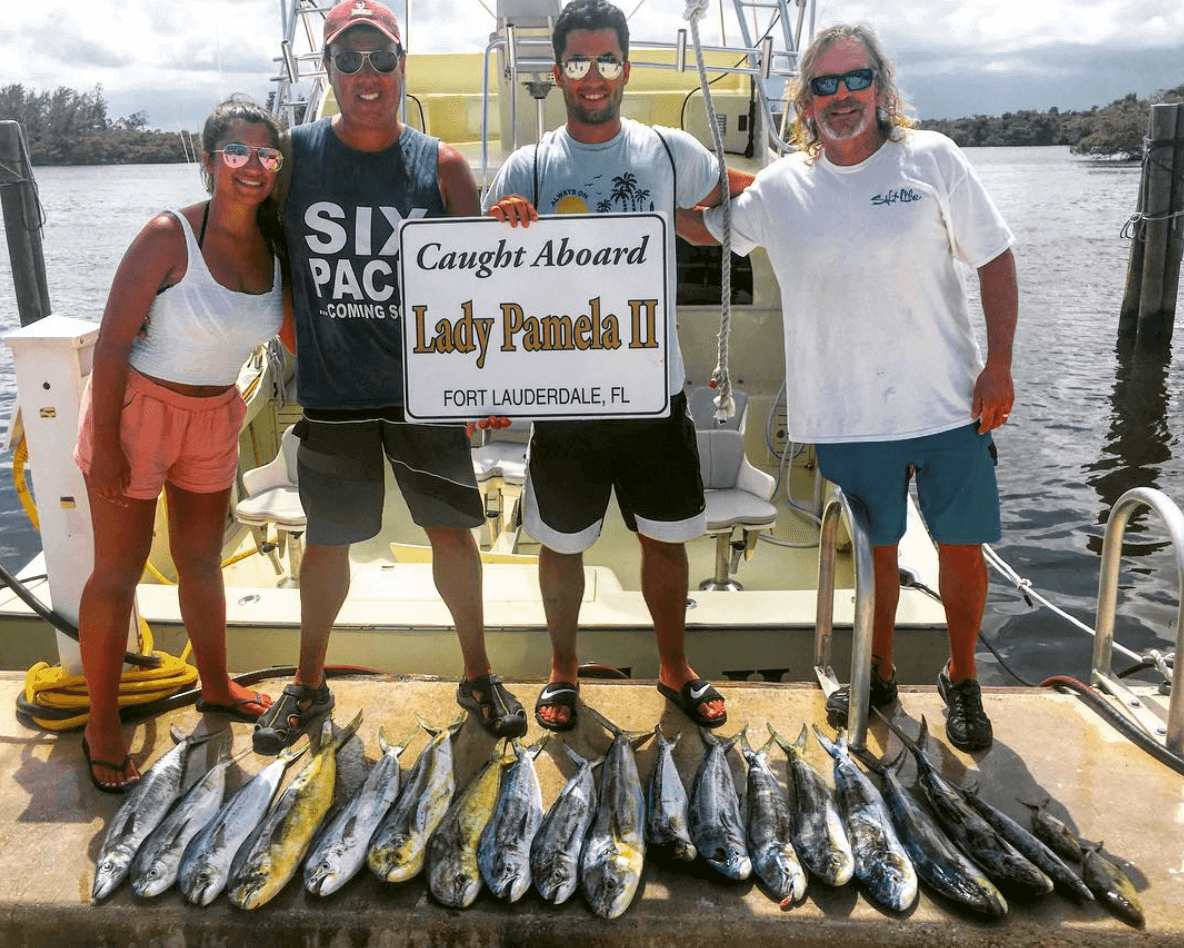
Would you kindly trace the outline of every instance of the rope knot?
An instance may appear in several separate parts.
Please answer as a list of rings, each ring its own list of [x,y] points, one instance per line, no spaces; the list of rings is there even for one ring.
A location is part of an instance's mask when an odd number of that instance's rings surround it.
[[[706,15],[708,6],[708,0],[688,0],[687,6],[684,15],[684,19],[693,23],[701,19]]]

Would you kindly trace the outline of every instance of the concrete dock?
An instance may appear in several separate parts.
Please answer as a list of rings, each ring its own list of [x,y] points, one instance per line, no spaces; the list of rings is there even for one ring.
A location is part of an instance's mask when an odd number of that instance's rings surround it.
[[[984,693],[984,704],[995,725],[996,745],[984,755],[964,755],[945,744],[942,703],[932,688],[903,688],[897,716],[907,733],[915,734],[922,714],[931,722],[930,756],[950,779],[979,781],[982,796],[1027,825],[1027,810],[1016,800],[1052,799],[1050,810],[1088,839],[1105,841],[1105,850],[1134,880],[1147,921],[1145,930],[1132,929],[1097,904],[1077,904],[1056,893],[1028,903],[1012,902],[1007,918],[985,922],[924,890],[915,907],[899,917],[876,907],[856,883],[835,890],[811,880],[804,901],[785,912],[754,881],[731,883],[700,860],[686,868],[648,861],[640,890],[628,912],[613,922],[594,917],[578,893],[564,906],[552,907],[531,890],[518,904],[501,904],[486,890],[467,911],[448,910],[433,900],[422,877],[400,886],[380,882],[366,870],[328,899],[309,896],[297,877],[275,900],[253,913],[236,910],[222,897],[207,909],[193,907],[174,889],[151,901],[140,900],[126,883],[103,905],[91,905],[89,893],[101,837],[123,799],[96,792],[86,776],[78,733],[52,734],[26,728],[14,714],[24,676],[6,671],[0,675],[0,946],[108,945],[115,946],[441,946],[672,946],[698,948],[768,944],[874,946],[936,945],[1007,946],[1184,945],[1184,779],[1123,739],[1076,698],[1043,690],[1001,689]],[[416,726],[415,714],[445,725],[456,719],[455,681],[355,677],[333,680],[338,725],[365,710],[359,737],[342,750],[338,794],[343,799],[378,754],[377,728],[396,741]],[[675,754],[688,789],[704,749],[695,728],[647,682],[584,681],[581,699],[627,730],[651,730],[659,720],[667,734],[683,733]],[[721,733],[730,735],[746,722],[755,744],[763,742],[767,723],[792,739],[805,723],[824,724],[823,697],[815,686],[735,683],[723,687],[731,718]],[[189,731],[226,727],[226,718],[200,715],[190,707],[127,726],[141,771],[170,747],[170,725]],[[545,806],[555,798],[572,768],[556,742],[567,739],[583,755],[598,756],[610,743],[606,733],[585,714],[576,730],[556,737],[538,759]],[[470,721],[456,739],[458,788],[488,757],[494,741]],[[508,682],[528,709],[530,743],[545,734],[529,713],[541,682]],[[231,791],[264,765],[266,759],[249,754],[232,773]],[[870,751],[895,753],[897,742],[879,722],[868,741]],[[830,779],[830,760],[811,736],[809,758]],[[232,722],[235,750],[249,747],[251,726]],[[643,783],[655,757],[649,743],[636,753]],[[405,772],[427,739],[420,733],[403,754]],[[781,781],[786,777],[784,755],[775,748],[770,759]],[[733,774],[743,789],[745,764],[733,754]],[[191,776],[213,761],[195,753]],[[283,680],[263,682],[262,689],[276,694]],[[914,777],[911,761],[903,771],[907,783]]]

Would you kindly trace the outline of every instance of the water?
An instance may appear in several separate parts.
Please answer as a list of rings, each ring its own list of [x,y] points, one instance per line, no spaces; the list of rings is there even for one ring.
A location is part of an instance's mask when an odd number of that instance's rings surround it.
[[[1130,244],[1118,234],[1134,208],[1140,173],[1136,166],[1079,162],[1064,148],[984,148],[966,152],[1015,233],[1022,310],[1015,351],[1016,404],[1009,424],[997,433],[1004,530],[996,551],[1041,593],[1092,627],[1095,623],[1099,555],[1106,517],[1115,500],[1131,486],[1158,487],[1184,507],[1184,343],[1169,360],[1131,364],[1119,358],[1114,340]],[[98,321],[115,268],[131,239],[154,213],[203,198],[195,165],[39,168],[37,178],[48,219],[43,237],[51,299],[56,313]],[[990,607],[983,634],[1011,668],[1030,681],[1056,674],[1086,676],[1092,640],[1044,608],[1030,608],[1015,590],[993,573]],[[1119,604],[1118,640],[1132,649],[1169,648],[1174,640],[1178,590],[1175,562],[1153,517],[1139,517],[1128,527]],[[39,546],[12,488],[11,454],[0,455],[0,561],[10,567],[24,563]],[[0,332],[19,325],[5,253],[0,256]],[[9,349],[0,345],[0,417],[7,419],[15,393]],[[983,656],[984,678],[1005,679],[989,657]]]

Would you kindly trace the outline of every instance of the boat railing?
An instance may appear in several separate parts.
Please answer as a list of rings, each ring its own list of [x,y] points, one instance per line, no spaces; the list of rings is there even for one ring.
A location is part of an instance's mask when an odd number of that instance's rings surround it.
[[[874,601],[874,585],[872,551],[868,536],[868,517],[863,504],[856,498],[849,497],[835,486],[828,499],[821,517],[814,663],[816,676],[827,697],[840,686],[830,665],[832,639],[838,531],[841,516],[845,515],[852,544],[855,595],[851,658],[848,725],[848,739],[851,747],[859,749],[865,746],[868,723],[868,699],[870,687]]]
[[[1184,691],[1172,681],[1166,724],[1158,713],[1128,687],[1113,670],[1114,629],[1123,538],[1131,515],[1146,506],[1157,512],[1166,526],[1176,560],[1180,603],[1176,626],[1175,659],[1184,654],[1184,515],[1178,506],[1159,490],[1142,487],[1128,490],[1115,504],[1107,524],[1102,548],[1096,626],[1091,675],[1091,683],[1112,695],[1154,740],[1178,756],[1184,753]]]

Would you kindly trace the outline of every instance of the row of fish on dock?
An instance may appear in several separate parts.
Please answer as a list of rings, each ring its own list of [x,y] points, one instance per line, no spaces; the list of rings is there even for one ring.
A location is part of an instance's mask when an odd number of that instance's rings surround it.
[[[419,729],[393,746],[379,728],[380,757],[346,805],[330,818],[337,776],[336,753],[356,733],[361,713],[335,735],[331,719],[324,722],[317,751],[276,799],[286,769],[308,750],[289,748],[224,802],[227,770],[240,758],[223,749],[216,764],[185,793],[182,786],[190,752],[216,734],[183,737],[144,774],[110,824],[101,847],[91,898],[102,902],[128,877],[136,894],[149,899],[176,884],[189,902],[207,906],[224,890],[235,907],[256,909],[277,895],[302,868],[306,891],[327,897],[366,867],[386,882],[404,883],[424,872],[432,897],[451,909],[470,906],[485,885],[499,900],[518,901],[532,885],[545,901],[561,905],[579,888],[592,912],[609,920],[626,912],[638,889],[649,845],[675,862],[699,858],[731,880],[753,877],[786,910],[804,898],[809,877],[834,888],[858,879],[871,900],[898,914],[914,905],[922,881],[940,896],[985,917],[1003,917],[1009,898],[1032,899],[1057,889],[1080,901],[1099,900],[1131,925],[1143,924],[1134,888],[1121,870],[1038,806],[1030,832],[972,791],[952,786],[924,755],[925,725],[915,742],[888,723],[917,761],[918,782],[929,807],[902,785],[895,771],[906,750],[886,764],[860,752],[862,763],[879,777],[879,790],[853,759],[842,730],[831,740],[816,726],[815,737],[833,759],[833,790],[806,757],[807,727],[792,744],[773,731],[759,750],[750,745],[746,726],[727,741],[701,730],[706,749],[688,794],[674,760],[674,745],[661,731],[628,733],[592,711],[614,738],[602,758],[587,760],[564,742],[563,751],[577,769],[545,812],[535,761],[545,743],[497,742],[487,762],[458,795],[451,746],[464,718],[444,729],[419,721],[431,737],[404,781],[399,758]],[[738,744],[747,762],[746,806],[741,805],[727,754]],[[647,787],[642,784],[633,751],[653,736],[657,752]],[[774,742],[787,753],[790,794],[783,790],[767,759]]]

